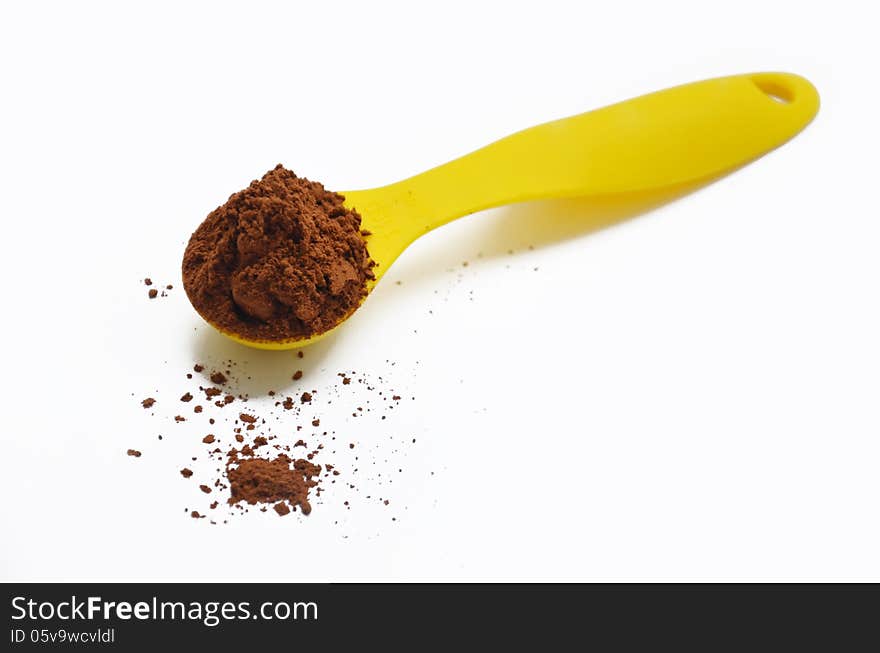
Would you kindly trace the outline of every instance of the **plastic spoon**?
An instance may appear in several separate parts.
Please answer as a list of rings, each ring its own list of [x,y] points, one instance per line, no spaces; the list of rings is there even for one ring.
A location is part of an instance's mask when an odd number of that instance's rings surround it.
[[[400,254],[422,235],[457,218],[491,207],[531,200],[633,194],[672,189],[710,181],[753,160],[791,139],[812,120],[819,108],[819,94],[809,81],[791,73],[756,73],[707,80],[675,87],[520,131],[455,160],[399,182],[374,189],[342,192],[346,204],[361,214],[371,257],[376,261],[376,280],[370,283],[370,291]],[[314,337],[283,341],[251,341],[231,333],[222,333],[243,344],[264,349],[291,349],[310,344],[334,331],[337,327]]]

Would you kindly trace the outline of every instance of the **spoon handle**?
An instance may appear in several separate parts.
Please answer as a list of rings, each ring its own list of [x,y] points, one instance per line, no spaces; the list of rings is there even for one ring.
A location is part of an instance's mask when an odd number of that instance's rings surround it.
[[[810,122],[819,108],[818,92],[808,80],[794,74],[769,72],[717,78],[679,86],[520,131],[455,160],[389,186],[345,193],[347,203],[382,223],[374,226],[396,230],[402,241],[409,241],[458,217],[487,208],[522,201],[638,192],[709,180],[745,164],[789,140]]]

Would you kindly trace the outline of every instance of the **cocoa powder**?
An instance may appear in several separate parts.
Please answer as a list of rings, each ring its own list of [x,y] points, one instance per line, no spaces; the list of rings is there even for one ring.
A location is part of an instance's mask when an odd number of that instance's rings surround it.
[[[259,512],[275,512],[275,516],[284,516],[299,509],[301,515],[309,514],[315,502],[322,506],[335,504],[351,510],[356,493],[366,501],[390,505],[380,488],[392,482],[384,470],[365,480],[360,469],[364,457],[380,453],[365,442],[352,440],[338,441],[331,414],[326,425],[322,410],[340,401],[362,404],[354,415],[361,419],[374,410],[389,412],[399,405],[403,397],[385,383],[382,377],[372,380],[352,369],[337,373],[336,377],[349,383],[331,380],[308,391],[302,385],[287,387],[283,393],[264,389],[265,398],[250,395],[246,388],[253,390],[252,380],[239,361],[230,360],[192,366],[192,371],[209,377],[222,369],[224,388],[198,386],[200,380],[185,368],[182,372],[190,388],[174,388],[173,398],[191,405],[197,391],[222,399],[224,392],[242,406],[240,410],[224,410],[227,400],[207,402],[203,411],[195,410],[179,428],[175,437],[191,438],[202,445],[185,458],[187,467],[176,467],[183,479],[190,479],[189,488],[199,495],[198,506],[189,503],[185,512],[214,525],[251,512],[254,505]],[[172,420],[179,403],[165,400],[158,394],[137,403],[165,409],[146,413],[164,420]],[[298,434],[302,431],[309,433],[310,446]],[[126,454],[139,458],[140,450],[130,449]],[[394,448],[382,455],[400,455],[399,449]],[[300,459],[294,453],[297,447],[303,447]],[[373,491],[364,488],[364,482],[372,485]],[[204,420],[213,427],[208,434]],[[324,459],[332,456],[332,464]],[[384,420],[385,414],[375,416]]]
[[[308,500],[309,490],[317,485],[317,481],[312,478],[319,476],[322,468],[303,459],[293,460],[282,452],[275,459],[251,458],[238,461],[236,467],[228,469],[227,475],[230,483],[231,497],[227,500],[230,505],[243,500],[249,504],[287,502],[294,508],[299,505],[304,515],[310,514],[311,506]],[[287,513],[276,506],[276,512],[282,516]]]
[[[326,190],[320,183],[301,178],[279,165],[247,188],[232,195],[226,203],[211,212],[190,238],[183,260],[184,288],[194,308],[209,322],[220,329],[252,340],[275,341],[302,338],[322,333],[334,327],[358,307],[367,293],[367,282],[374,277],[358,213],[343,206],[343,196]]]

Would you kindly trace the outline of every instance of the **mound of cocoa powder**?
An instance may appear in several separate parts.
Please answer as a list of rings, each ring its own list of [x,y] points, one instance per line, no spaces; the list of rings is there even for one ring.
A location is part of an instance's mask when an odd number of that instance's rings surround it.
[[[293,509],[299,505],[304,515],[310,514],[311,506],[308,500],[309,490],[319,484],[312,478],[320,475],[322,468],[304,459],[293,460],[282,452],[275,459],[251,458],[236,461],[237,466],[229,468],[227,472],[231,495],[228,500],[229,505],[245,500],[248,504],[288,502]],[[275,505],[276,512],[282,516],[290,511]]]
[[[183,260],[184,288],[194,308],[209,322],[220,329],[254,340],[275,341],[308,337],[329,330],[357,308],[367,293],[366,282],[374,277],[372,261],[367,250],[359,214],[343,205],[343,196],[326,190],[321,184],[299,177],[279,165],[245,189],[232,195],[226,203],[211,212],[190,238]]]

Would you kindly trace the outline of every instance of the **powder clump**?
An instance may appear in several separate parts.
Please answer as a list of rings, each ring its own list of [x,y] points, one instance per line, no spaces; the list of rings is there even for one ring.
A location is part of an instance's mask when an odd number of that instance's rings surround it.
[[[317,485],[315,478],[320,475],[322,467],[303,459],[293,459],[282,453],[274,459],[253,458],[240,460],[235,468],[229,468],[227,473],[231,494],[228,503],[232,505],[242,500],[250,504],[287,501],[292,507],[299,505],[304,515],[310,514],[311,506],[308,500],[309,490]]]
[[[247,188],[232,195],[226,203],[212,211],[191,237],[183,259],[184,287],[193,306],[208,321],[217,327],[252,340],[275,341],[308,337],[328,330],[346,318],[361,302],[367,293],[366,282],[374,278],[373,267],[360,227],[361,215],[343,205],[344,197],[326,190],[320,183],[301,178],[279,165]]]

